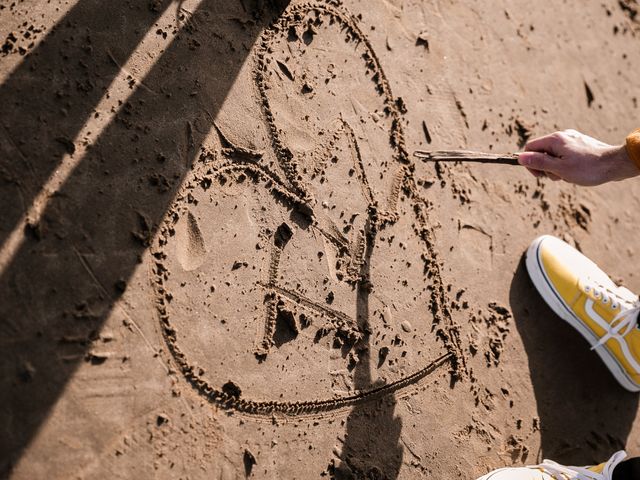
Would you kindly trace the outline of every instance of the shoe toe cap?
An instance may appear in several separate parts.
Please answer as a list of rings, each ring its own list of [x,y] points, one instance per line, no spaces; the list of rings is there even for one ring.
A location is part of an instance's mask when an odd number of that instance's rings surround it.
[[[600,269],[594,262],[572,246],[560,239],[550,235],[545,235],[538,238],[532,242],[527,255],[535,257],[547,271],[554,270],[558,274],[574,283],[578,278],[585,279],[589,278],[597,283],[607,287],[616,287],[615,285],[605,272]]]
[[[533,242],[527,254],[527,267],[532,278],[550,283],[553,288],[564,297],[567,295],[574,296],[579,279],[584,277],[585,273],[584,256],[572,247],[561,240],[551,236],[543,236]]]

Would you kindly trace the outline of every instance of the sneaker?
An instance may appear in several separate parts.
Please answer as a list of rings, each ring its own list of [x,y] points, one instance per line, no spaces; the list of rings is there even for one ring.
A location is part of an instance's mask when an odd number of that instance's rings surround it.
[[[627,289],[616,285],[596,264],[565,242],[552,236],[546,235],[538,238],[531,244],[526,256],[526,266],[532,280],[542,297],[555,313],[574,327],[592,346],[621,385],[628,390],[634,392],[640,391],[640,330],[638,326],[638,315],[640,311],[640,299]]]
[[[544,460],[541,464],[532,466],[513,468],[503,468],[493,471],[478,479],[479,480],[612,480],[614,471],[617,465],[624,460],[627,454],[623,451],[619,451],[612,456],[607,462],[596,466],[584,467],[564,466],[549,460]]]

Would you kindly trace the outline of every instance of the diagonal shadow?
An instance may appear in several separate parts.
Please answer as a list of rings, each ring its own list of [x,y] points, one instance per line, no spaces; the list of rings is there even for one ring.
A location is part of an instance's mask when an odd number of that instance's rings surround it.
[[[71,143],[88,120],[120,68],[114,61],[124,64],[145,35],[172,2],[165,0],[152,3],[138,1],[136,6],[126,0],[103,2],[92,0],[80,0],[51,30],[38,46],[31,51],[0,87],[0,204],[4,206],[0,226],[0,246],[17,225],[21,215],[59,164],[64,154],[72,148]]]
[[[529,279],[523,256],[515,273],[510,289],[510,305],[528,357],[530,374],[536,400],[541,430],[541,455],[564,464],[574,465],[597,464],[609,458],[614,451],[624,448],[638,409],[639,396],[623,389],[615,380],[596,354],[590,351],[588,343],[569,325],[557,316],[544,302]]]
[[[8,474],[43,422],[80,362],[91,359],[88,350],[141,257],[212,126],[212,122],[251,51],[251,47],[266,24],[286,7],[288,0],[254,1],[252,10],[249,0],[203,0],[194,14],[199,20],[199,28],[194,31],[180,31],[144,80],[149,89],[138,89],[106,128],[64,185],[50,200],[42,217],[41,236],[27,238],[0,279],[0,341],[2,345],[0,361],[0,477]],[[7,118],[32,129],[36,119],[18,109]],[[79,118],[68,122],[66,134],[72,135],[74,126],[80,125],[90,110],[88,106],[72,113]],[[50,141],[39,150],[44,158],[59,159],[59,152]],[[65,356],[60,355],[60,342],[66,338],[86,340],[73,343],[73,356],[66,344]],[[44,177],[53,166],[33,164],[38,179]],[[129,11],[125,1],[105,5],[106,10],[120,8],[123,16]],[[37,96],[38,92],[22,89],[12,94]],[[193,39],[197,39],[199,46],[193,50]],[[14,218],[16,212],[10,211],[8,218]],[[98,19],[86,19],[88,25]]]

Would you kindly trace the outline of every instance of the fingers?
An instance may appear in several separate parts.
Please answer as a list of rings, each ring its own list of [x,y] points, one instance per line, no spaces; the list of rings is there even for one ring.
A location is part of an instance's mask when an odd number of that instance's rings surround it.
[[[523,152],[518,155],[518,160],[520,164],[526,167],[530,170],[536,170],[546,172],[553,172],[557,170],[557,163],[559,159],[546,153],[534,152]]]
[[[558,151],[563,142],[562,139],[562,135],[559,131],[551,134],[528,141],[525,147],[525,151],[529,151],[542,152],[548,153],[552,155],[558,156]]]

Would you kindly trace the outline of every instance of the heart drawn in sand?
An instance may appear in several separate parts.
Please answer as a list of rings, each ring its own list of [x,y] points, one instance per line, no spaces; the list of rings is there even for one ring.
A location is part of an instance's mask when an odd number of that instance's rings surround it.
[[[255,414],[308,413],[339,408],[413,385],[444,363],[462,369],[462,358],[435,257],[427,202],[418,194],[402,133],[403,102],[394,97],[374,51],[352,16],[330,2],[291,7],[264,35],[256,50],[254,76],[273,154],[261,156],[226,149],[224,160],[197,165],[168,214],[158,240],[152,277],[165,339],[180,370],[197,391],[216,404]]]

